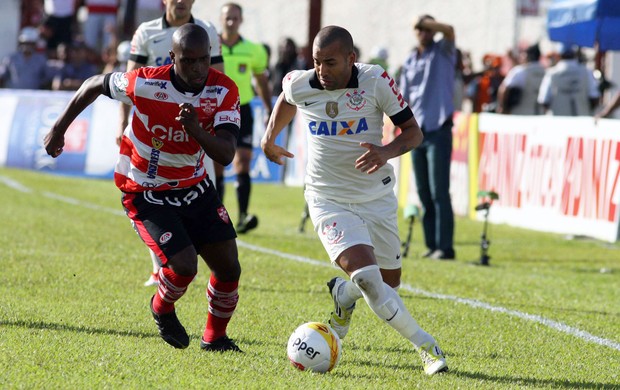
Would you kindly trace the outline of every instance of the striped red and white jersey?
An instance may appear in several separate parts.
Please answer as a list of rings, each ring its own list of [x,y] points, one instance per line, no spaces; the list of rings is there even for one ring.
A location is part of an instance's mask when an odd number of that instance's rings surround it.
[[[121,142],[119,158],[115,168],[115,183],[122,192],[139,192],[147,190],[164,190],[189,187],[199,182],[208,175],[203,162],[205,153],[202,147],[184,131],[180,122],[175,119],[179,114],[181,104],[190,102],[196,110],[201,127],[212,134],[221,129],[231,130],[237,134],[240,123],[238,88],[231,79],[217,70],[210,69],[204,89],[198,94],[183,92],[174,86],[171,76],[173,65],[159,67],[143,67],[130,72],[117,72],[109,75],[106,90],[111,98],[127,104],[133,104],[135,108],[132,119],[132,125],[126,129]]]

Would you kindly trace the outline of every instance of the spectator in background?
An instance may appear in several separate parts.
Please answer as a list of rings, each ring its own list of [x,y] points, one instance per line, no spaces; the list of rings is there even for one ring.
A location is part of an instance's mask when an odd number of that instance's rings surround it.
[[[454,107],[455,111],[461,111],[462,109],[465,90],[464,72],[465,68],[463,60],[463,54],[460,49],[456,48],[455,80],[454,85],[454,99],[453,97]]]
[[[500,84],[504,80],[501,73],[502,63],[502,57],[491,54],[486,54],[483,58],[483,71],[475,76],[468,85],[467,90],[467,98],[472,101],[472,112],[495,112],[497,107],[497,96]]]
[[[251,42],[240,35],[239,30],[243,20],[242,7],[235,3],[226,3],[221,7],[220,22],[222,29],[220,36],[225,73],[235,82],[239,89],[241,118],[241,126],[235,158],[233,162],[233,168],[237,176],[236,191],[239,213],[239,217],[236,229],[238,233],[246,233],[258,226],[258,218],[248,212],[251,192],[250,164],[252,159],[253,149],[253,135],[254,119],[250,103],[254,97],[254,87],[262,100],[268,118],[272,110],[271,93],[266,72],[268,65],[267,52],[262,44]],[[216,185],[221,199],[224,199],[224,167],[216,163]]]
[[[44,0],[45,19],[42,30],[43,30],[42,36],[46,39],[47,45],[48,57],[55,58],[57,45],[61,43],[69,44],[73,41],[75,32],[74,26],[76,22],[76,0]]]
[[[307,65],[300,56],[297,45],[291,37],[283,37],[278,46],[277,60],[272,72],[271,71],[272,95],[276,97],[279,96],[282,91],[282,81],[285,75],[293,70],[302,70],[307,69]]]
[[[3,59],[0,65],[0,87],[16,89],[40,89],[45,87],[48,82],[47,61],[46,55],[36,51],[37,44],[39,39],[39,31],[34,27],[24,27],[20,32],[18,38],[18,46],[17,51]]]
[[[125,72],[127,68],[127,62],[129,58],[131,47],[131,41],[121,41],[117,47],[110,47],[106,63],[102,71],[103,74],[114,72]]]
[[[551,113],[555,116],[589,116],[598,103],[600,92],[592,71],[578,61],[576,50],[569,45],[562,45],[560,52],[560,61],[554,66],[546,70],[545,75],[541,83],[538,99],[538,103],[542,105],[547,113]]]
[[[604,106],[600,112],[596,114],[596,119],[609,117],[616,109],[620,107],[620,91],[615,93],[615,94],[609,102],[605,105]]]
[[[136,0],[136,25],[155,19],[162,16],[164,12],[164,9],[162,0]]]
[[[524,53],[525,57],[522,62],[511,69],[499,87],[498,96],[498,112],[504,114],[527,115],[537,115],[542,114],[541,108],[537,101],[540,85],[545,74],[545,70],[540,61],[541,54],[538,43],[527,48]]]
[[[99,73],[97,65],[89,61],[89,49],[84,42],[78,41],[68,46],[67,57],[66,61],[52,81],[52,90],[77,90],[85,80],[94,75]]]
[[[69,52],[69,45],[65,43],[60,43],[56,48],[56,55],[52,58],[48,59],[47,64],[48,79],[50,83],[49,87],[51,90],[51,82],[57,77],[61,74],[61,70],[68,64]]]
[[[87,46],[100,56],[105,48],[106,49],[116,41],[117,31],[117,23],[118,11],[120,4],[120,0],[84,0],[88,12],[88,16],[82,27],[84,40]]]
[[[388,64],[387,59],[388,61],[389,54],[388,50],[384,47],[380,46],[374,46],[371,52],[371,57],[368,63],[373,64],[380,65],[384,70],[388,71]]]
[[[404,98],[409,104],[424,134],[424,140],[421,145],[412,151],[412,157],[418,194],[424,210],[422,222],[427,250],[423,257],[441,260],[455,260],[456,254],[453,246],[454,232],[454,217],[450,195],[450,171],[452,147],[452,134],[454,106],[454,86],[456,63],[455,33],[451,25],[439,22],[429,15],[423,15],[416,20],[414,28],[419,44],[411,53],[402,67],[400,83]],[[439,32],[444,36],[435,42],[434,35]]]

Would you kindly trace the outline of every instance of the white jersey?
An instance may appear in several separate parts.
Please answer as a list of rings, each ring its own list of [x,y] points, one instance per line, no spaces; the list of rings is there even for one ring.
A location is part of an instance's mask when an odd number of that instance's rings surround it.
[[[307,194],[314,195],[327,199],[354,203],[367,201],[378,198],[393,190],[395,178],[392,166],[387,164],[371,175],[355,168],[355,162],[367,149],[360,146],[360,142],[366,142],[378,145],[382,145],[383,129],[383,114],[387,114],[396,125],[400,124],[414,116],[402,97],[393,79],[380,66],[357,63],[353,67],[352,76],[346,88],[332,91],[323,89],[318,80],[314,70],[299,70],[290,72],[283,80],[283,91],[286,100],[289,104],[296,105],[302,116],[307,133],[309,150],[305,181]]]
[[[542,113],[537,101],[540,85],[545,73],[544,67],[537,61],[518,65],[512,68],[508,73],[503,82],[506,87],[518,89],[521,91],[521,96],[517,104],[510,109],[510,114],[519,115],[536,115]]]
[[[592,72],[586,67],[578,63],[577,60],[566,59],[560,61],[554,66],[547,70],[539,91],[538,102],[549,106],[553,114],[557,116],[587,116],[591,115],[591,111],[589,99],[594,99],[600,96],[596,81]]]
[[[135,32],[131,42],[130,60],[140,64],[144,64],[148,66],[158,66],[167,65],[171,63],[169,52],[172,46],[172,35],[178,28],[169,25],[165,19],[165,15],[159,18],[141,24]],[[210,23],[192,17],[188,23],[194,23],[204,28],[207,32],[210,40],[211,48],[211,64],[222,63],[220,39],[214,26]]]

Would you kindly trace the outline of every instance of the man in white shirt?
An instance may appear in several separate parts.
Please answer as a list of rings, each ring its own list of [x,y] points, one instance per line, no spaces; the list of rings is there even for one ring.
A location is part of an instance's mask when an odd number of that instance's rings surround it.
[[[498,112],[506,114],[523,115],[538,115],[542,114],[542,110],[537,101],[539,91],[542,80],[545,74],[545,69],[539,61],[541,55],[538,44],[526,48],[525,54],[525,62],[514,67],[510,70],[502,82],[498,92],[498,99],[499,105]]]
[[[542,81],[538,97],[538,103],[544,106],[545,110],[552,113],[555,116],[588,116],[592,115],[592,111],[597,104],[600,96],[600,92],[592,71],[582,64],[578,62],[575,50],[569,46],[563,46],[560,52],[561,59],[556,65],[548,69]]]
[[[319,31],[313,42],[314,70],[298,70],[290,72],[283,80],[283,91],[278,98],[261,144],[266,156],[273,162],[283,164],[282,157],[294,157],[285,149],[275,144],[276,137],[288,124],[299,110],[308,133],[308,161],[305,182],[305,197],[315,229],[332,262],[337,265],[350,277],[351,281],[336,276],[327,283],[335,306],[329,320],[330,325],[342,339],[347,335],[353,310],[358,299],[363,298],[376,315],[414,345],[423,360],[425,372],[430,375],[447,370],[444,355],[434,338],[420,327],[410,314],[396,290],[400,284],[401,268],[400,243],[397,224],[397,202],[393,189],[395,178],[393,169],[387,160],[402,155],[421,144],[423,136],[411,110],[401,95],[395,82],[381,66],[357,63],[352,38],[348,31],[338,26],[327,26]],[[384,113],[403,131],[394,140],[385,145],[381,143]]]

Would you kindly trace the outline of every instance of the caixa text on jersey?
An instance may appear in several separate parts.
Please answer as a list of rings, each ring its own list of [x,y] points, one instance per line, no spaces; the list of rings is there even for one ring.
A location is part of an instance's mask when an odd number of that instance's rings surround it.
[[[321,136],[341,136],[358,134],[369,129],[365,118],[360,118],[362,119],[347,121],[311,121],[308,125],[309,130],[312,135]]]

